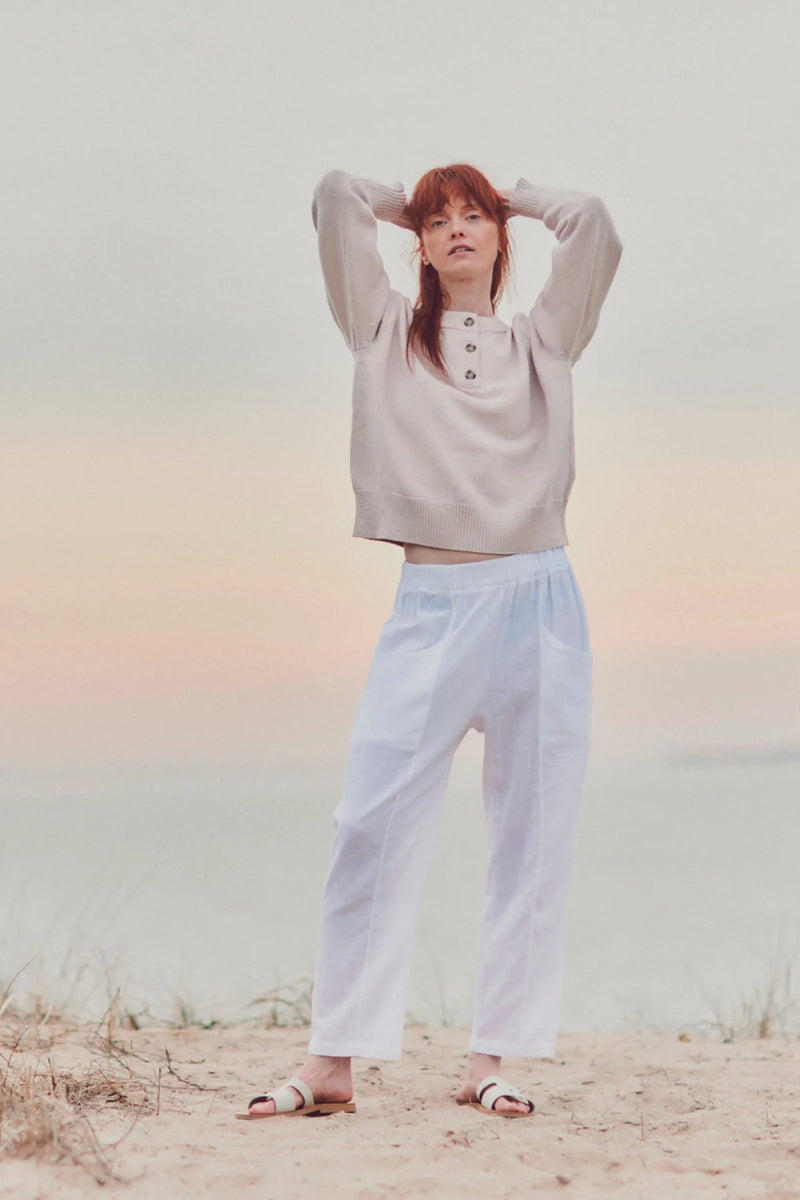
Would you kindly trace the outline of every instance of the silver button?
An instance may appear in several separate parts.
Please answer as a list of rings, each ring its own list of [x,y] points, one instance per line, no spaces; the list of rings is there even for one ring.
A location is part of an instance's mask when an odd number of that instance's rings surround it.
[[[465,318],[464,325],[467,326],[472,326],[475,322],[473,317],[469,316]]]
[[[467,343],[465,348],[469,352],[474,352],[476,349],[476,345],[472,343]]]
[[[476,378],[476,373],[470,369],[465,372],[465,379],[472,380]]]

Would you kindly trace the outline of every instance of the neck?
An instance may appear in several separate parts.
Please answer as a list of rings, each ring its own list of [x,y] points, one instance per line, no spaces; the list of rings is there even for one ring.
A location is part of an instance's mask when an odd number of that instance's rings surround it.
[[[494,315],[491,303],[491,293],[490,286],[480,281],[465,281],[461,283],[451,283],[447,289],[442,287],[445,310],[472,312],[478,315],[489,316]]]

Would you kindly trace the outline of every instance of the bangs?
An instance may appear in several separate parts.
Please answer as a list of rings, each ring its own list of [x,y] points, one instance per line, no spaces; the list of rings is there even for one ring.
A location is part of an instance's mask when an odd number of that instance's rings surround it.
[[[454,164],[447,167],[433,169],[421,178],[414,191],[410,207],[420,227],[430,216],[442,211],[447,204],[460,200],[481,210],[494,220],[498,220],[497,205],[497,194],[480,171],[468,164]]]
[[[429,195],[424,197],[424,205],[421,205],[423,219],[442,211],[448,203],[455,207],[461,201],[466,205],[486,210],[485,205],[479,203],[474,195],[467,193],[459,187],[457,183],[448,184],[442,181],[436,183],[431,189]]]

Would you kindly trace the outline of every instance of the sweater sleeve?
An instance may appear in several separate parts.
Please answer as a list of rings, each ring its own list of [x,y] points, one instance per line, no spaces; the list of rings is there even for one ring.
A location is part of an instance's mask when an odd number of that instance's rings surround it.
[[[598,197],[572,191],[537,186],[521,178],[508,197],[511,212],[539,219],[555,234],[558,242],[552,253],[552,270],[530,314],[533,326],[542,343],[559,356],[568,358],[572,364],[576,363],[596,330],[600,312],[621,258],[622,245],[606,207]]]
[[[338,170],[333,170],[322,176],[313,193],[312,218],[318,234],[319,251],[328,303],[334,318],[351,350],[356,351],[375,338],[389,299],[390,283],[377,248],[377,219],[391,221],[402,213],[406,200],[402,182],[392,187]]]

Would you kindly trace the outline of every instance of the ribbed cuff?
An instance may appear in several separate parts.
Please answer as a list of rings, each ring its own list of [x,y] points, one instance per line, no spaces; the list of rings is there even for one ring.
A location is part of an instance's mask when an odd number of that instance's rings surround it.
[[[406,197],[403,184],[399,182],[393,186],[389,186],[373,181],[368,181],[372,192],[372,205],[375,216],[379,219],[390,222],[399,216],[406,204]]]
[[[509,195],[509,206],[512,213],[523,215],[538,219],[543,218],[546,207],[544,191],[526,179],[521,177]]]

